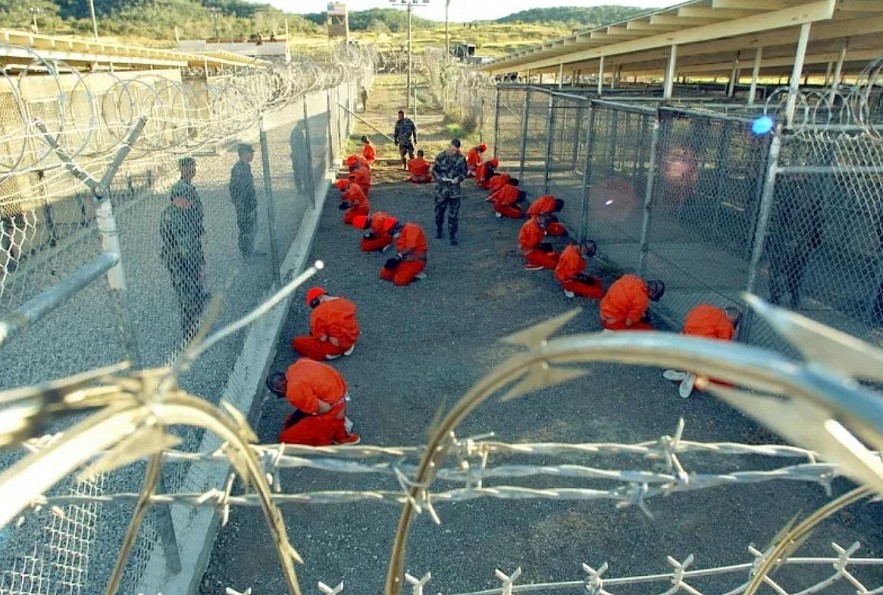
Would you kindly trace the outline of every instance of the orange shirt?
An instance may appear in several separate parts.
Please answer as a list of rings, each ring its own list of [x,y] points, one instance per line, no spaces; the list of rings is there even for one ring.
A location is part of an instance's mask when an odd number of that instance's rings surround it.
[[[306,413],[313,414],[317,413],[319,408],[318,401],[321,400],[329,404],[345,404],[342,400],[347,391],[347,386],[342,376],[329,365],[306,358],[301,358],[288,368],[286,374],[286,398],[292,406]]]
[[[370,231],[376,236],[380,236],[384,235],[384,224],[387,219],[395,219],[390,215],[381,211],[376,211],[370,214],[371,220],[371,227]]]
[[[482,164],[482,156],[477,147],[473,147],[467,152],[466,159],[467,167],[471,170],[476,169],[481,162]]]
[[[621,322],[628,321],[635,323],[641,320],[649,305],[649,299],[647,285],[642,279],[634,275],[626,274],[613,283],[600,303],[600,314],[602,319],[611,322]]]
[[[509,184],[511,178],[508,174],[502,173],[504,174],[498,174],[492,177],[488,183],[487,187],[493,192]]]
[[[358,338],[359,328],[356,317],[356,305],[350,301],[340,297],[336,297],[321,302],[317,307],[312,310],[310,321],[310,332],[312,336],[317,338],[323,336],[336,338],[341,346],[347,348],[353,345]]]
[[[568,245],[561,253],[555,271],[555,278],[561,283],[575,279],[579,274],[583,273],[586,267],[586,262],[582,255],[578,246],[574,245]]]
[[[367,196],[359,185],[353,182],[350,182],[346,190],[341,194],[341,200],[349,203],[353,207],[358,207],[363,206],[370,209],[370,205]]]
[[[494,169],[490,162],[483,162],[476,168],[476,178],[477,184],[483,187],[487,187],[489,177],[493,175]]]
[[[410,160],[407,165],[409,171],[412,177],[419,178],[427,176],[430,171],[430,164],[425,159],[418,157]]]
[[[428,246],[425,234],[421,227],[412,223],[405,223],[396,241],[396,248],[398,253],[402,255],[404,261],[426,260]]]
[[[542,243],[546,235],[535,218],[530,218],[521,228],[518,237],[520,247],[524,252],[537,248],[540,243]]]
[[[371,185],[371,181],[370,174],[367,170],[367,168],[358,168],[349,174],[348,178],[351,183],[354,183],[361,187],[362,190],[367,193]]]
[[[527,209],[526,214],[531,217],[543,214],[552,214],[556,205],[556,202],[554,197],[550,195],[545,195],[536,199]]]
[[[520,191],[519,187],[507,184],[489,196],[492,203],[498,206],[510,206],[514,204],[518,201]]]
[[[374,147],[370,144],[366,144],[363,148],[363,156],[369,165],[374,163],[376,159],[376,152]]]
[[[735,333],[734,326],[727,317],[724,310],[707,304],[700,304],[690,311],[685,318],[683,333],[687,335],[731,341]]]

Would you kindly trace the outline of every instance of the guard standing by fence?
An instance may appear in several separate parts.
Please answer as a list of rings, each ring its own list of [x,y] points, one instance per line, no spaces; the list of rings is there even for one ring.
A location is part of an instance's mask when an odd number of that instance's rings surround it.
[[[189,341],[197,329],[200,317],[209,297],[204,287],[205,279],[205,256],[203,242],[204,231],[202,203],[192,182],[196,172],[196,162],[191,156],[180,159],[181,178],[172,188],[170,194],[171,202],[162,213],[160,223],[161,257],[171,276],[172,284],[179,302],[183,337],[185,341]]]
[[[467,176],[467,167],[465,159],[460,152],[460,140],[455,138],[446,150],[438,154],[433,165],[432,172],[436,181],[435,196],[435,211],[436,239],[443,239],[443,226],[446,209],[448,213],[448,220],[449,240],[451,245],[457,245],[458,217],[462,193],[460,184]]]
[[[254,248],[257,201],[253,175],[250,164],[254,156],[254,148],[248,144],[241,144],[238,148],[238,160],[232,169],[229,187],[230,196],[236,210],[237,224],[239,232],[238,243],[240,251],[244,257],[250,256]]]

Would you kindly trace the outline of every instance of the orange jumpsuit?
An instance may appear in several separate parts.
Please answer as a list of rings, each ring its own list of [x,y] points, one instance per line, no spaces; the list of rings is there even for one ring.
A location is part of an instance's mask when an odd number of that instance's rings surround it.
[[[466,159],[467,168],[470,173],[470,175],[474,175],[477,171],[478,166],[482,163],[482,155],[478,148],[479,147],[473,147],[467,152]]]
[[[646,283],[637,276],[626,274],[612,284],[600,303],[600,310],[601,324],[605,329],[614,330],[654,330],[651,324],[643,321],[649,305],[649,297]],[[631,322],[630,326],[626,321]]]
[[[687,315],[684,322],[683,334],[690,336],[731,341],[735,333],[735,329],[732,323],[727,317],[724,310],[707,304],[700,304],[690,311]]]
[[[363,237],[361,241],[360,247],[362,251],[369,252],[380,251],[387,246],[392,243],[392,237],[384,231],[383,223],[387,218],[393,218],[389,215],[380,211],[375,211],[371,216],[372,223],[370,232],[366,233]]]
[[[495,211],[505,217],[519,219],[524,216],[523,210],[515,203],[519,201],[520,189],[514,185],[507,184],[489,196],[488,200],[492,203]]]
[[[498,190],[504,186],[509,184],[511,177],[507,174],[503,173],[501,174],[497,174],[490,178],[487,184],[486,188],[492,193]]]
[[[417,157],[408,161],[407,166],[410,176],[408,181],[420,184],[432,182],[432,177],[430,171],[430,164],[424,158]]]
[[[359,167],[350,173],[348,177],[349,182],[357,184],[367,195],[371,185],[371,177],[370,172],[367,167]]]
[[[356,306],[349,300],[337,297],[323,301],[313,309],[310,318],[310,336],[295,337],[291,342],[291,346],[298,354],[315,360],[324,361],[327,356],[341,355],[356,343],[359,333],[359,328],[356,317]]]
[[[287,368],[286,399],[297,410],[288,417],[279,437],[279,442],[315,446],[325,446],[346,441],[348,435],[345,429],[347,385],[342,376],[330,366],[303,357]],[[333,407],[328,411],[319,415],[318,409],[320,399]]]
[[[556,201],[554,197],[550,195],[545,195],[536,199],[528,208],[526,212],[528,217],[534,217],[543,214],[552,215],[556,206]],[[552,236],[559,237],[567,235],[566,229],[563,225],[554,219],[547,227],[547,233]]]
[[[395,270],[381,269],[380,274],[381,279],[392,282],[397,286],[405,286],[412,282],[419,273],[423,271],[426,265],[428,246],[425,234],[422,228],[412,223],[405,223],[396,241],[395,247],[402,260]]]
[[[368,215],[370,206],[367,196],[359,185],[351,181],[341,196],[341,200],[350,204],[350,208],[345,211],[343,217],[343,222],[348,225],[351,225],[355,216],[360,215]]]
[[[528,264],[539,266],[548,269],[555,269],[559,258],[558,254],[553,251],[548,253],[539,247],[545,237],[546,233],[540,226],[536,218],[530,218],[521,228],[518,238],[520,247]]]
[[[360,167],[369,167],[367,160],[361,155],[354,154],[347,156],[346,164],[349,168],[353,165],[357,165]]]
[[[363,157],[369,166],[373,165],[376,160],[376,151],[373,145],[369,144],[365,144],[363,148]]]
[[[604,294],[601,279],[594,277],[587,277],[583,276],[587,264],[580,251],[579,247],[575,245],[569,245],[562,251],[555,269],[555,276],[564,289],[582,297],[600,299]]]
[[[480,187],[487,188],[491,177],[495,174],[494,166],[488,161],[480,163],[476,170],[476,184]]]

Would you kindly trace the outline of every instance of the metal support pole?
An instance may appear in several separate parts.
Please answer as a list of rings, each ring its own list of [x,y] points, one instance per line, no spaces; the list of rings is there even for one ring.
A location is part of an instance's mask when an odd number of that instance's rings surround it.
[[[519,174],[519,178],[523,179],[525,170],[525,164],[527,141],[528,125],[531,89],[528,87],[525,91],[525,97],[522,123]]]
[[[555,133],[556,121],[555,95],[550,94],[547,121],[547,142],[544,169],[544,180],[543,182],[544,194],[549,194],[550,180],[550,176],[552,164],[552,157],[553,141]]]
[[[303,117],[305,141],[305,148],[308,165],[308,187],[310,204],[315,207],[315,189],[314,171],[311,144],[311,138],[309,126],[309,115],[306,94],[303,97]]]
[[[774,201],[774,196],[781,144],[782,125],[779,124],[770,143],[766,174],[760,204],[746,286],[746,291],[750,293],[754,292],[760,262],[762,255]]]
[[[670,50],[670,54],[665,74],[664,85],[663,100],[666,101],[671,100],[673,92],[674,80],[676,72],[677,56],[677,45],[673,44]]]
[[[485,105],[485,98],[483,94],[480,98],[479,125],[479,141],[481,144],[484,140],[484,127]]]
[[[412,80],[412,32],[411,28],[412,24],[412,7],[411,0],[409,0],[407,4],[407,62],[406,105],[406,109],[409,109],[411,100],[410,96]]]
[[[829,60],[826,67],[826,71],[823,86],[828,87],[830,83],[833,66],[833,62]]]
[[[588,123],[586,127],[586,136],[585,140],[586,150],[582,183],[583,187],[580,215],[579,241],[581,242],[587,239],[587,232],[589,212],[589,204],[592,180],[593,145],[594,135],[595,112],[592,100],[588,100]]]
[[[597,86],[597,93],[599,98],[603,95],[603,81],[604,73],[605,57],[601,56],[599,60],[599,66]]]
[[[558,77],[558,88],[561,89],[563,88],[564,74],[564,66],[563,62],[559,64]]]
[[[580,104],[575,120],[576,130],[573,137],[573,148],[571,162],[571,168],[576,170],[577,166],[578,154],[582,132],[582,122],[583,116],[582,112],[583,108]]]
[[[839,86],[841,82],[842,70],[848,48],[848,38],[842,42],[842,43],[840,52],[834,71],[829,98],[829,102],[833,103]]]
[[[661,126],[661,115],[657,112],[652,131],[648,173],[645,192],[641,238],[640,251],[639,274],[642,278],[646,273],[647,257],[649,250],[649,238],[651,223],[651,217],[652,203],[656,177],[658,148]]]
[[[501,104],[501,96],[499,87],[495,87],[495,106],[494,123],[493,146],[493,156],[498,158],[497,146],[498,148],[499,128],[499,119]]]
[[[265,115],[261,114],[260,119],[259,139],[261,151],[261,158],[264,188],[264,193],[266,197],[268,221],[268,232],[270,244],[270,253],[274,279],[277,285],[281,287],[281,270],[276,234],[276,222],[272,184],[272,177],[270,165]],[[306,134],[306,145],[309,146],[309,138]],[[312,171],[310,171],[310,178],[312,178]]]
[[[445,0],[445,57],[444,61],[446,64],[450,56],[449,31],[449,7],[451,0]]]
[[[811,27],[811,23],[806,23],[801,25],[797,49],[789,84],[789,90],[786,107],[786,116],[785,120],[788,127],[793,125],[797,101],[797,96],[799,92],[800,80],[803,69],[807,46]]]
[[[740,61],[740,55],[738,52],[735,60],[734,60],[728,85],[727,92],[727,97],[731,98],[734,96],[735,86],[736,86]]]
[[[749,93],[747,102],[749,106],[754,105],[762,59],[763,53],[763,47],[758,47],[756,50]]]
[[[88,0],[90,15],[92,23],[94,40],[97,41],[99,40],[98,33],[96,16],[94,4],[94,0]]]

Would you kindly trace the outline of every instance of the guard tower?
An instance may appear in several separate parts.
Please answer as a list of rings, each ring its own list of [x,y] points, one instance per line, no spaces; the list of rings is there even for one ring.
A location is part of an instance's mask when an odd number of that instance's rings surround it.
[[[327,26],[329,38],[342,37],[349,41],[348,15],[346,3],[330,2],[327,7]]]

